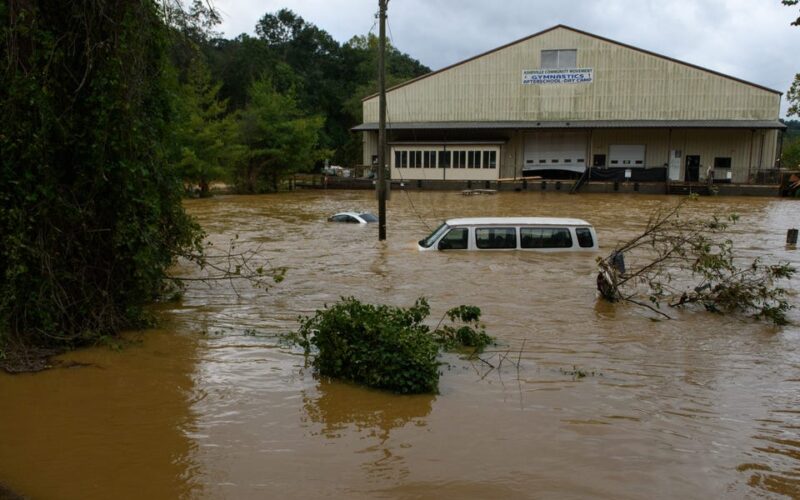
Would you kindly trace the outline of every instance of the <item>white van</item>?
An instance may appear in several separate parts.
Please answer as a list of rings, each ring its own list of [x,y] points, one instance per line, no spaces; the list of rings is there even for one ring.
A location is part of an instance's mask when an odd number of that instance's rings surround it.
[[[531,217],[486,217],[484,218],[464,218],[447,220],[427,237],[417,243],[420,251],[441,250],[529,250],[543,252],[585,251],[598,251],[597,235],[591,224],[581,219]]]

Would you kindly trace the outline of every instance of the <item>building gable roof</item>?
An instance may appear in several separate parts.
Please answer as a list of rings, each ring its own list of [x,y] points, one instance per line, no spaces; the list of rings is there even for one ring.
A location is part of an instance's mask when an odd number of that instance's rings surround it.
[[[506,44],[432,72],[420,76],[394,86],[387,89],[387,93],[393,91],[467,63],[545,34],[558,29],[563,29],[619,46],[698,70],[779,95],[783,94],[782,92],[751,82],[709,69],[637,47],[600,36],[565,25],[560,24]],[[379,95],[375,93],[362,99],[362,102],[375,98]]]

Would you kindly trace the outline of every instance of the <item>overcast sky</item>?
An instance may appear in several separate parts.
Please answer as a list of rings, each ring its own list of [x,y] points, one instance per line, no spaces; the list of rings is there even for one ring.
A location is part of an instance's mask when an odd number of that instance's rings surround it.
[[[391,41],[399,49],[435,70],[556,25],[563,24],[614,40],[711,69],[786,93],[800,67],[800,27],[789,26],[798,15],[798,7],[785,7],[777,0],[510,0],[496,2],[489,0],[390,0],[388,13]],[[376,29],[377,0],[213,0],[223,16],[223,24],[218,28],[228,39],[243,33],[253,34],[256,22],[266,13],[288,8],[327,32],[341,42]],[[781,116],[785,116],[787,106],[784,97]]]

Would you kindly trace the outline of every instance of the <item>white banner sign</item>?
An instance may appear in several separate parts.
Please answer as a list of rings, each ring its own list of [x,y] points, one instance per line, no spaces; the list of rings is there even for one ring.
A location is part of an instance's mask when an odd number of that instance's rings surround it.
[[[549,84],[572,83],[589,83],[593,81],[593,68],[578,68],[576,69],[552,69],[530,70],[523,70],[522,79],[522,84]]]

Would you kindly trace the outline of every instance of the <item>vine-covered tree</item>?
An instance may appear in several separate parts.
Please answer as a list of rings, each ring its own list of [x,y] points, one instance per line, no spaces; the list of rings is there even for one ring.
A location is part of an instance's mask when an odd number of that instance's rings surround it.
[[[175,255],[196,244],[198,231],[181,207],[181,185],[167,161],[168,149],[165,142],[174,112],[167,77],[167,29],[161,4],[153,0],[11,0],[0,2],[2,57],[0,67],[0,229],[0,353],[13,344],[77,345],[140,323],[144,319],[142,307],[158,295],[167,269]]]

